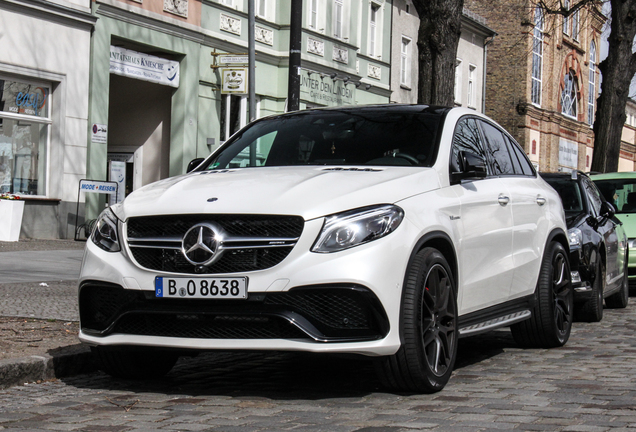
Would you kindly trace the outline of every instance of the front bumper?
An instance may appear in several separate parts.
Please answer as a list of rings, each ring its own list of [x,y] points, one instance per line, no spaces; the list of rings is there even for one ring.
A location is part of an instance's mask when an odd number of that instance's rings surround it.
[[[373,355],[391,355],[400,347],[399,328],[399,313],[402,285],[408,259],[413,246],[410,239],[417,238],[406,220],[394,233],[373,242],[332,254],[316,254],[309,251],[322,226],[322,220],[307,221],[303,233],[295,247],[284,261],[270,269],[231,275],[248,277],[248,300],[203,300],[155,298],[154,277],[176,275],[142,268],[133,262],[125,245],[122,252],[112,253],[104,251],[88,240],[80,278],[80,340],[91,345],[128,345],[201,350],[226,349],[241,349],[298,350],[314,352],[335,352]]]

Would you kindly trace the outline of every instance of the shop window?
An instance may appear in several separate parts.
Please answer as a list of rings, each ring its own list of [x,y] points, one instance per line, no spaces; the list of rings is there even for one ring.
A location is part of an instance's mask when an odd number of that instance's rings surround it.
[[[48,110],[48,100],[50,91],[48,87],[31,84],[18,81],[0,80],[0,192],[24,195],[46,195],[46,175],[48,155],[47,150],[49,137],[50,121]]]

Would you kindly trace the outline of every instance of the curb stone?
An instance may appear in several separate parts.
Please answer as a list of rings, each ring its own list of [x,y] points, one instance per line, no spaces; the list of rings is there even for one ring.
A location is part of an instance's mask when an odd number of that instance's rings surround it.
[[[89,347],[81,344],[77,344],[52,350],[44,355],[36,355],[15,359],[0,360],[0,389],[5,389],[9,387],[26,383],[65,377],[97,371],[97,367],[92,357]]]

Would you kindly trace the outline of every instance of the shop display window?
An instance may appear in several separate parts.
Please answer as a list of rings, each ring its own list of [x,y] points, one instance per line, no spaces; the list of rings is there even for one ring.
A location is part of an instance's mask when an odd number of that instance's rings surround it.
[[[48,112],[48,104],[49,88],[16,81],[0,80],[0,193],[9,193],[23,195],[46,195],[46,184],[47,148],[50,122]]]

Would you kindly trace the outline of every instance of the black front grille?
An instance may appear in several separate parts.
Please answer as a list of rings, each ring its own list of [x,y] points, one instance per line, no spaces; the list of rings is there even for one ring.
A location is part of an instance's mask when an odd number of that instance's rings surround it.
[[[275,266],[288,256],[302,232],[304,225],[303,217],[296,216],[264,215],[208,215],[175,215],[138,217],[129,219],[126,224],[130,250],[135,261],[142,267],[156,271],[190,274],[222,274],[246,272],[266,269]],[[220,253],[220,258],[209,265],[197,266],[187,261],[181,250],[181,241],[188,230],[197,224],[208,222],[222,230],[226,243],[235,239],[234,246]]]
[[[218,261],[209,266],[198,269],[186,260],[180,250],[170,249],[158,249],[131,247],[132,255],[139,265],[148,269],[166,272],[193,274],[219,274],[236,273],[267,269],[281,262],[291,252],[292,247],[282,247],[266,249],[245,249],[226,251]]]
[[[127,222],[127,231],[128,237],[182,237],[190,227],[201,222],[212,222],[224,229],[227,234],[234,237],[299,237],[302,232],[304,224],[303,218],[298,216],[258,215],[231,215],[199,214],[197,215],[179,215],[151,216],[130,218]]]
[[[115,326],[113,333],[131,334],[153,336],[164,336],[184,338],[223,339],[269,339],[276,338],[291,339],[296,338],[301,339],[308,338],[305,333],[281,319],[274,317],[241,317],[217,315],[195,314],[173,314],[132,313],[123,317]]]
[[[251,293],[246,300],[181,299],[155,298],[154,292],[126,290],[116,285],[85,283],[80,289],[79,302],[82,331],[98,336],[105,336],[114,333],[189,338],[234,339],[308,339],[328,342],[377,339],[385,336],[388,332],[388,319],[376,296],[364,287],[345,285],[306,287],[278,293]]]

